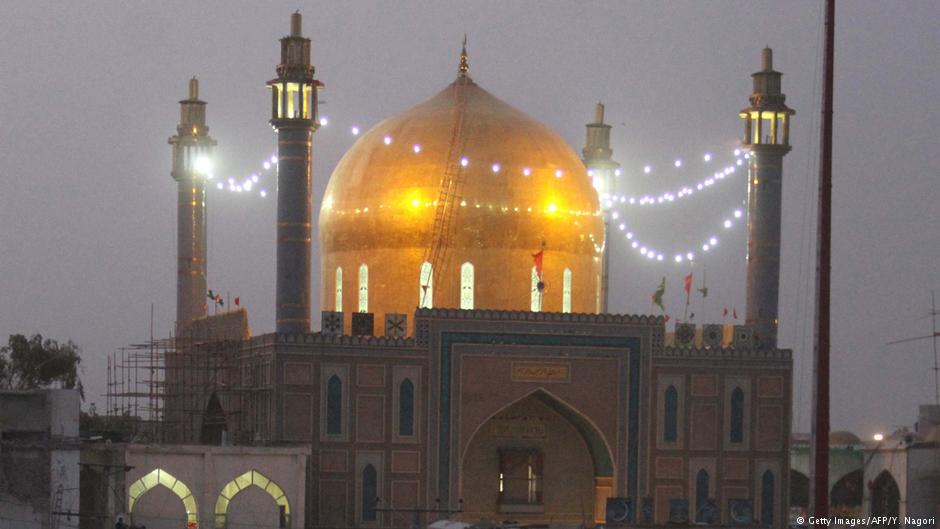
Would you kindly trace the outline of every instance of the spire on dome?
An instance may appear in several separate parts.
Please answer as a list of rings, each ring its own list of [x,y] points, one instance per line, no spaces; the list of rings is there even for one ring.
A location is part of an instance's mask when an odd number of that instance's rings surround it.
[[[467,77],[470,68],[468,58],[466,47],[467,41],[467,37],[466,32],[464,36],[462,50],[460,56],[460,60],[458,68],[458,73],[459,77]]]

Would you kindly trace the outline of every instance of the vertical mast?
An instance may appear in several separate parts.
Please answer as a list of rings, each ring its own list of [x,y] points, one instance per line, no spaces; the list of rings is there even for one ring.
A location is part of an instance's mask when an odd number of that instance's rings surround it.
[[[597,311],[606,314],[609,310],[608,296],[611,210],[615,185],[615,178],[620,175],[620,165],[612,159],[612,150],[610,146],[610,134],[611,126],[604,122],[605,106],[599,101],[596,106],[594,122],[586,124],[586,139],[585,146],[582,151],[583,160],[597,192],[604,224],[604,232],[601,279]]]
[[[828,482],[829,470],[830,394],[830,298],[831,242],[832,163],[833,103],[834,77],[834,28],[835,0],[826,0],[825,27],[824,78],[822,105],[822,122],[818,217],[815,342],[814,353],[814,402],[812,436],[813,445],[812,458],[813,478],[811,482],[811,513],[819,519],[827,517],[829,512]]]
[[[206,182],[211,176],[211,151],[217,142],[209,136],[205,118],[206,102],[199,100],[198,81],[194,76],[189,82],[189,98],[180,102],[180,121],[177,127],[177,134],[169,138],[168,142],[172,147],[172,166],[171,175],[178,184],[177,249],[177,303],[176,336],[184,336],[193,320],[206,316],[207,267],[206,200]]]
[[[312,216],[312,136],[317,127],[317,90],[320,84],[314,77],[314,68],[310,62],[311,40],[302,36],[301,15],[295,12],[291,17],[291,35],[281,38],[281,59],[276,69],[278,77],[266,83],[272,89],[272,116],[270,123],[277,132],[278,142],[278,164],[276,276],[276,331],[280,333],[304,333],[310,331],[311,220]]]

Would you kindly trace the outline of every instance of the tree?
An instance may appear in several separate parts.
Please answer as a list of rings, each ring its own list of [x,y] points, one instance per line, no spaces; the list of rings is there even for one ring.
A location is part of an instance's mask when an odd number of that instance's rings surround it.
[[[8,344],[0,348],[0,389],[31,389],[57,387],[68,389],[78,389],[83,396],[83,389],[78,373],[78,367],[81,361],[81,348],[70,340],[63,344],[51,339],[43,339],[39,333],[28,339],[22,334],[9,335]]]

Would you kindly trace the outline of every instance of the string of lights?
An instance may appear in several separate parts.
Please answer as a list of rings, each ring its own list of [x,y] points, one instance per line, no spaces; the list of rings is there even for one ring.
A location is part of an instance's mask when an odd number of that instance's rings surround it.
[[[622,232],[632,249],[647,259],[661,262],[666,260],[665,254],[655,245],[647,243],[627,227],[626,223],[622,222],[617,225],[617,229]],[[699,248],[666,253],[673,253],[672,262],[679,264],[686,262],[693,263],[699,255]],[[740,208],[736,208],[727,215],[721,224],[725,230],[729,230],[738,225],[744,214]],[[700,249],[703,254],[712,251],[719,246],[720,238],[716,233],[703,238]]]

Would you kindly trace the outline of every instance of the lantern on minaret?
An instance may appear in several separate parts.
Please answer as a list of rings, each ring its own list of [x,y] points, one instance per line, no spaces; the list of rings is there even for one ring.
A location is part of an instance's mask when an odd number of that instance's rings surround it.
[[[199,99],[197,78],[189,80],[189,98],[180,102],[180,121],[177,127],[177,134],[169,138],[168,142],[172,147],[172,166],[171,175],[178,184],[177,251],[177,305],[176,328],[177,336],[186,336],[191,322],[207,315],[206,299],[207,285],[206,186],[207,180],[211,179],[211,151],[217,142],[208,135],[206,120],[206,102]]]
[[[745,124],[742,146],[748,151],[747,258],[747,300],[746,323],[753,327],[757,346],[764,348],[775,348],[777,343],[782,187],[782,159],[791,149],[789,141],[790,123],[795,111],[787,107],[781,88],[782,73],[773,70],[772,49],[764,48],[762,52],[762,70],[752,74],[753,92],[749,98],[750,106],[739,113]]]
[[[281,59],[276,68],[277,77],[266,84],[272,91],[272,116],[270,122],[278,136],[278,160],[276,279],[276,331],[283,333],[301,333],[310,331],[311,216],[312,204],[312,137],[319,124],[317,114],[317,91],[322,85],[314,77],[314,67],[310,64],[311,41],[301,35],[302,16],[298,13],[291,15],[290,35],[281,38]]]
[[[597,310],[602,313],[608,313],[609,239],[612,209],[615,198],[616,181],[621,172],[619,163],[613,160],[610,145],[610,134],[611,126],[604,122],[604,116],[605,108],[602,102],[598,102],[595,109],[595,117],[594,122],[586,124],[586,139],[585,146],[582,151],[583,160],[594,187],[597,191],[600,207],[604,222],[604,239],[601,243],[603,247],[601,273],[601,279],[599,283],[598,302]]]

